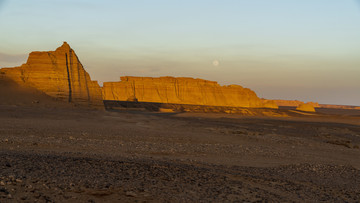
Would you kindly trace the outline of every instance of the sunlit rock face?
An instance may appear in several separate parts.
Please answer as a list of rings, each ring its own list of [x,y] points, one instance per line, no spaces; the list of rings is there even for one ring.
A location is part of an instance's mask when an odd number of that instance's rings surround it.
[[[140,102],[174,103],[175,104],[192,104],[197,105],[220,106],[245,107],[265,107],[272,106],[271,108],[277,108],[276,104],[264,104],[262,100],[258,98],[254,91],[247,88],[244,88],[238,85],[220,86],[217,82],[200,79],[187,78],[181,77],[177,78],[173,77],[161,77],[157,78],[147,77],[132,77],[127,76],[121,77],[121,81],[117,82],[104,82],[103,88],[102,88],[104,100],[112,100],[127,101],[130,99],[136,98]]]
[[[278,106],[291,106],[296,107],[300,105],[300,104],[304,104],[304,102],[296,100],[272,100],[276,103],[277,103]]]
[[[275,101],[262,99],[264,109],[265,108],[279,109],[278,108],[278,106]]]
[[[304,103],[303,101],[295,100],[271,100],[273,101],[279,106],[284,106],[297,107],[301,104],[305,104]],[[307,103],[314,106],[312,107],[320,107],[319,103],[317,102],[309,102]]]
[[[30,52],[27,62],[19,67],[9,68],[4,68],[0,69],[1,73],[12,80],[21,85],[33,87],[43,92],[52,97],[65,101],[74,103],[80,105],[86,105],[92,107],[99,107],[103,106],[102,101],[102,94],[101,89],[97,82],[98,81],[92,81],[88,73],[84,69],[73,49],[65,42],[64,42],[62,46],[53,51],[43,52]]]
[[[297,110],[309,112],[315,112],[315,109],[312,103],[302,103],[304,104],[299,104],[299,106],[295,109]]]

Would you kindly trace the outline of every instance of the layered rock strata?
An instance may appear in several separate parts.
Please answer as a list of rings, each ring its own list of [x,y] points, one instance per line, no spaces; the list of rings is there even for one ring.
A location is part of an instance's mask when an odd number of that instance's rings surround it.
[[[117,82],[104,82],[102,90],[104,100],[109,100],[126,101],[135,100],[141,102],[153,102],[162,103],[185,104],[215,106],[247,107],[264,108],[277,108],[277,105],[273,102],[264,102],[259,98],[257,96],[255,92],[247,88],[244,88],[238,85],[221,86],[217,82],[200,79],[187,78],[183,77],[176,78],[174,77],[161,77],[157,78],[145,77],[132,77],[127,76],[121,77],[121,81]]]
[[[30,52],[27,62],[19,67],[9,68],[4,68],[0,69],[0,73],[14,81],[20,85],[33,87],[56,99],[74,103],[80,105],[84,105],[92,107],[99,107],[103,106],[101,89],[97,81],[92,81],[89,75],[85,70],[74,51],[65,41],[62,46],[53,51],[43,52]]]
[[[271,100],[273,101],[279,106],[297,107],[300,105],[305,103],[305,102],[297,100]],[[310,104],[314,106],[315,107],[320,107],[319,103],[317,102],[307,102]]]
[[[338,105],[326,104],[320,104],[319,107],[322,108],[327,108],[342,109],[353,109],[360,110],[360,106],[343,105]]]

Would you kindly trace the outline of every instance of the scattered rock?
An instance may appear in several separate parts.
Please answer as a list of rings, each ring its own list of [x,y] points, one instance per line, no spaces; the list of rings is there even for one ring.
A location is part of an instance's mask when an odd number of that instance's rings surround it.
[[[126,194],[127,196],[132,197],[137,197],[137,194],[135,192],[131,191],[127,191]]]

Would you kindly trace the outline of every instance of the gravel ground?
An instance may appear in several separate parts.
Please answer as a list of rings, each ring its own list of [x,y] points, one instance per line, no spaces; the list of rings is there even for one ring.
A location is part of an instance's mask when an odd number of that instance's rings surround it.
[[[0,202],[319,202],[358,202],[360,198],[360,117],[337,115],[325,115],[278,118],[268,117],[252,117],[218,114],[164,114],[132,112],[112,112],[42,107],[22,107],[11,105],[0,105]]]
[[[173,161],[163,161],[140,159],[129,159],[119,158],[110,160],[106,158],[90,158],[78,156],[60,155],[31,154],[0,152],[3,158],[0,162],[1,175],[0,180],[0,194],[3,201],[56,202],[76,201],[80,202],[109,201],[131,202],[136,201],[187,202],[225,202],[244,201],[248,202],[261,201],[272,201],[281,202],[295,201],[357,202],[360,198],[360,171],[350,166],[343,166],[315,164],[302,164],[260,168],[235,166],[231,167],[205,164],[189,164]]]

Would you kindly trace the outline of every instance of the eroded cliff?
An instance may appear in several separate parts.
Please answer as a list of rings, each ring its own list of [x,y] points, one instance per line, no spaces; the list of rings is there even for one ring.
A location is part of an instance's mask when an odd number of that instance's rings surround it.
[[[173,77],[161,77],[157,78],[147,77],[132,77],[127,76],[121,77],[121,81],[117,82],[104,82],[102,90],[104,100],[110,100],[127,101],[136,99],[137,101],[142,102],[172,103],[177,104],[191,104],[196,105],[219,106],[245,107],[272,108],[278,108],[275,103],[264,102],[259,98],[257,96],[255,92],[247,88],[244,88],[238,85],[221,86],[217,82],[200,79],[187,78],[181,77],[177,78]]]
[[[269,101],[273,101],[279,106],[298,107],[300,105],[305,103],[305,102],[297,100],[266,100]],[[317,102],[307,102],[310,104],[314,106],[315,107],[320,107],[319,103]]]
[[[43,52],[30,52],[27,62],[19,67],[9,68],[4,68],[0,69],[0,73],[4,76],[9,78],[19,84],[19,85],[33,87],[56,99],[74,103],[80,105],[84,105],[92,107],[99,107],[103,106],[101,89],[97,81],[92,81],[88,73],[84,69],[73,49],[65,42],[64,42],[62,46],[53,51]]]
[[[309,103],[302,103],[304,104],[300,104],[296,109],[296,110],[310,112],[315,112],[315,108],[314,108],[313,104]]]

